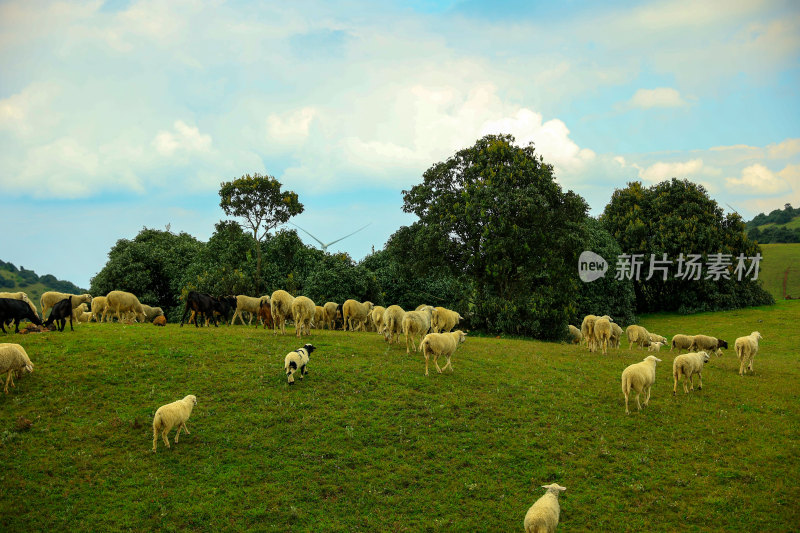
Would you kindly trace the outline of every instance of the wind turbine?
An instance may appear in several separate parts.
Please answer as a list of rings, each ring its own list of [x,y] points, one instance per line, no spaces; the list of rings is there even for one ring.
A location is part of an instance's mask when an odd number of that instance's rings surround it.
[[[328,247],[344,239],[357,233],[365,228],[372,223],[369,223],[353,232],[345,236],[333,241],[326,244],[306,230],[300,227],[293,223],[289,222],[292,225],[303,231],[320,244],[322,251],[327,253]]]

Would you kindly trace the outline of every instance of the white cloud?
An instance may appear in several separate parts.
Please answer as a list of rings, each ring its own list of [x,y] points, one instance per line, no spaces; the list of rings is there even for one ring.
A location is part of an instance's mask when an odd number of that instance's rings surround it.
[[[627,105],[631,107],[643,109],[659,108],[664,107],[669,108],[686,106],[687,102],[683,99],[678,91],[672,88],[661,87],[654,89],[638,89]]]
[[[52,82],[35,82],[25,87],[22,91],[7,98],[0,100],[0,130],[5,130],[22,138],[28,138],[36,134],[41,135],[57,125],[60,113],[54,112],[51,107],[60,91],[58,85]]]
[[[152,144],[161,155],[167,156],[171,156],[177,152],[208,152],[211,148],[212,139],[210,135],[205,134],[201,134],[196,126],[190,126],[180,120],[175,120],[173,131],[160,131],[153,140]]]
[[[311,124],[317,113],[313,107],[305,107],[298,110],[282,114],[283,115],[272,114],[267,117],[267,131],[270,142],[276,142],[284,144],[289,144],[302,142],[306,140],[309,135],[309,129]]]
[[[658,162],[640,170],[639,175],[642,179],[653,182],[658,182],[676,177],[681,179],[685,178],[696,179],[699,174],[704,173],[704,165],[702,159],[692,159],[692,160],[680,162]]]
[[[771,144],[767,146],[768,157],[775,159],[783,159],[793,157],[800,153],[800,138],[791,138],[776,144]]]
[[[737,193],[759,194],[763,195],[776,194],[788,191],[789,189],[788,183],[762,164],[754,164],[743,169],[740,178],[727,178],[726,181],[729,186],[734,188]]]

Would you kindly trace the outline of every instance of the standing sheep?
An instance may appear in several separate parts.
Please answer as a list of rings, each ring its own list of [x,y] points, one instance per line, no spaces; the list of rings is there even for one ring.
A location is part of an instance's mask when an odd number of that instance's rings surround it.
[[[326,302],[323,307],[325,311],[324,323],[328,328],[330,330],[337,329],[335,324],[337,317],[337,310],[340,305],[335,302]]]
[[[25,350],[21,345],[12,343],[2,343],[0,346],[0,375],[7,373],[4,389],[5,394],[9,393],[8,388],[9,382],[15,389],[12,374],[17,371],[27,370],[29,372],[33,372],[34,366]]]
[[[57,303],[65,299],[70,296],[72,296],[72,302],[73,308],[79,306],[82,302],[90,303],[93,297],[89,294],[76,295],[52,291],[47,292],[43,293],[40,299],[40,303],[42,310],[42,318],[46,317],[46,311],[52,308]]]
[[[318,304],[315,308],[313,323],[313,328],[322,330],[325,318],[325,310],[323,306],[318,306]]]
[[[420,347],[415,344],[414,337],[419,337],[420,341],[429,332],[431,325],[431,315],[434,308],[430,306],[426,306],[418,310],[405,313],[402,322],[402,328],[406,341],[407,353],[410,353],[409,347],[409,343],[414,347],[415,351],[419,351]]]
[[[650,334],[644,327],[637,325],[631,325],[626,328],[626,334],[629,340],[629,352],[633,344],[639,345],[641,349],[650,345]]]
[[[195,395],[188,395],[182,399],[159,407],[154,416],[153,427],[154,438],[153,439],[153,452],[156,453],[158,435],[160,431],[167,448],[170,448],[168,434],[174,426],[179,426],[175,438],[176,445],[182,428],[188,434],[190,434],[186,422],[190,416],[197,401]]]
[[[560,507],[558,501],[558,495],[567,488],[554,483],[549,485],[542,485],[547,491],[544,495],[537,500],[529,509],[526,514],[524,520],[525,533],[555,533],[558,524],[560,513]]]
[[[706,351],[709,353],[714,353],[718,356],[722,356],[722,348],[728,348],[727,342],[721,339],[705,335],[695,335],[690,349],[691,352]]]
[[[110,292],[106,295],[107,301],[107,307],[104,316],[105,320],[105,314],[115,313],[118,321],[122,321],[124,313],[133,313],[139,322],[144,322],[145,318],[145,314],[144,309],[138,298],[130,292],[114,290]],[[73,306],[76,304],[73,301]]]
[[[656,342],[651,342],[650,346],[648,347],[648,351],[651,352],[656,352],[656,353],[660,352],[660,348],[666,344],[660,341],[654,341]]]
[[[152,307],[144,304],[142,305],[145,315],[145,321],[152,323],[155,318],[159,316],[163,316],[164,313],[161,307]]]
[[[97,323],[101,322],[106,310],[107,304],[107,298],[104,296],[98,296],[93,298],[91,304],[92,317]]]
[[[248,295],[238,295],[235,297],[236,303],[236,307],[235,312],[231,320],[231,325],[233,325],[238,316],[243,326],[244,324],[243,312],[247,312],[250,314],[248,326],[252,324],[253,317],[258,315],[262,302],[266,301],[267,305],[270,303],[269,296],[265,295],[259,298],[247,296]]]
[[[603,354],[606,355],[613,331],[611,325],[611,321],[608,317],[604,316],[595,320],[593,329],[593,333],[596,344],[600,345]]]
[[[305,296],[297,296],[292,303],[292,313],[295,323],[296,335],[299,339],[303,334],[310,335],[311,324],[314,318],[315,310],[315,303],[309,298]]]
[[[611,347],[619,349],[620,345],[621,338],[623,331],[621,327],[617,323],[611,322],[612,331],[611,342]]]
[[[36,307],[25,292],[18,292],[13,293],[5,292],[0,292],[0,298],[4,298],[15,299],[20,300],[28,304],[28,305],[33,312],[38,318],[38,313]]]
[[[758,351],[759,347],[758,341],[763,338],[758,331],[754,331],[748,336],[737,338],[735,342],[735,350],[740,363],[739,375],[743,377],[746,366],[748,367],[751,373],[754,373],[753,366],[753,360]]]
[[[284,368],[289,384],[293,385],[295,381],[293,376],[295,372],[300,372],[300,380],[308,373],[307,366],[310,359],[310,355],[316,348],[310,344],[305,344],[303,347],[287,354],[285,358],[285,366]]]
[[[679,355],[681,350],[685,350],[690,351],[691,346],[694,342],[694,336],[692,336],[681,334],[675,334],[672,339],[670,351],[677,348]]]
[[[460,330],[447,333],[430,333],[426,335],[420,344],[426,362],[425,375],[428,376],[428,366],[430,355],[434,356],[434,363],[438,372],[442,373],[445,368],[450,367],[452,373],[451,357],[461,343],[465,342],[466,334]],[[443,368],[440,368],[437,361],[440,356],[446,357],[447,362]]]
[[[292,305],[294,297],[284,290],[278,289],[271,294],[271,311],[273,320],[274,334],[277,334],[278,329],[280,329],[281,334],[285,336],[285,320],[291,315]]]
[[[633,364],[625,368],[622,373],[621,382],[622,391],[625,397],[625,402],[626,414],[630,414],[628,406],[629,395],[633,389],[637,394],[636,398],[638,409],[641,410],[641,405],[639,399],[640,394],[644,391],[645,395],[644,405],[647,406],[650,398],[651,388],[655,381],[656,377],[656,364],[662,361],[656,357],[649,355],[641,362]]]
[[[369,315],[374,308],[374,304],[368,301],[362,303],[352,299],[347,299],[342,306],[343,331],[347,331],[349,326],[350,330],[355,331],[364,327]]]
[[[431,331],[435,333],[446,333],[453,330],[463,318],[459,313],[442,307],[437,307],[433,309],[431,319]]]
[[[707,352],[703,351],[700,352],[677,355],[673,362],[673,372],[674,382],[673,395],[676,395],[677,386],[678,382],[682,377],[685,378],[683,385],[685,393],[688,394],[687,381],[691,386],[691,390],[694,390],[693,383],[693,375],[697,374],[699,378],[699,390],[702,390],[702,371],[704,364],[709,361],[709,356]]]
[[[572,344],[580,344],[583,338],[581,331],[576,326],[570,325],[568,327],[569,335]]]
[[[383,321],[384,328],[383,330],[385,338],[389,344],[394,343],[396,338],[402,333],[402,323],[406,313],[399,305],[391,305],[385,310]]]
[[[582,336],[586,340],[588,349],[591,352],[595,350],[594,333],[594,323],[598,317],[590,314],[585,316],[582,322],[581,329]]]
[[[375,306],[371,313],[371,320],[374,325],[377,332],[383,334],[384,326],[384,316],[386,308],[382,306]]]

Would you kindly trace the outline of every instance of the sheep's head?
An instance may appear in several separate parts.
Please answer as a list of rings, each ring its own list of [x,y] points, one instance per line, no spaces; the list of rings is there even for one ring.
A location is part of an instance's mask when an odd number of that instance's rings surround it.
[[[34,365],[32,362],[28,361],[25,366],[25,368],[28,372],[32,373],[34,369]]]
[[[196,396],[192,395],[188,395],[183,399],[186,400],[190,400],[194,406],[198,403],[197,402]]]
[[[718,340],[718,348],[721,349],[727,349],[729,348],[728,344],[725,340],[719,339]]]
[[[704,351],[702,351],[697,353],[702,354],[703,357],[702,358],[704,363],[706,363],[709,361],[710,357],[708,353]]]
[[[552,483],[552,484],[547,485],[543,485],[540,487],[547,489],[549,493],[550,492],[558,493],[566,491],[566,487],[560,485],[556,483]]]
[[[305,348],[305,349],[309,355],[317,348],[311,344],[305,344],[303,348]]]
[[[762,338],[761,334],[757,331],[754,331],[751,335],[753,336],[758,340],[762,339]]]
[[[652,355],[645,358],[644,361],[654,361],[655,363],[659,362],[663,361],[662,360]]]
[[[460,330],[457,330],[453,333],[457,334],[459,343],[463,343],[465,341],[467,334],[464,332]]]
[[[723,352],[721,348],[718,348],[714,353],[719,357],[723,355]],[[706,361],[708,360],[707,358]]]

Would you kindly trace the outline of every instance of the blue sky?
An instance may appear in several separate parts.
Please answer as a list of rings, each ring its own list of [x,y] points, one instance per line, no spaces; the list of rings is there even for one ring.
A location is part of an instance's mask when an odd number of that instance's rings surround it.
[[[556,168],[558,182],[586,197],[595,215],[601,213],[614,190],[635,179],[649,185],[674,176],[703,183],[723,208],[730,204],[746,218],[790,203],[800,207],[800,62],[800,7],[793,1],[507,2],[164,2],[130,0],[109,2],[0,2],[0,208],[5,227],[0,236],[0,258],[87,287],[117,239],[134,237],[143,227],[184,231],[206,241],[224,215],[218,205],[219,183],[251,172],[268,173],[299,194],[307,210],[292,220],[327,243],[369,222],[367,229],[331,247],[359,258],[383,246],[391,233],[415,220],[402,212],[402,191],[420,182],[423,171],[487,133],[512,133],[520,143],[534,142],[538,152]]]

